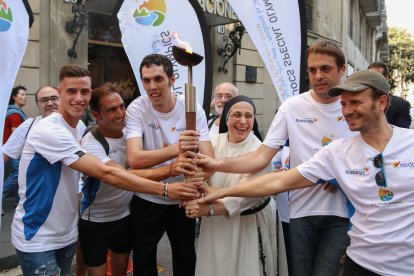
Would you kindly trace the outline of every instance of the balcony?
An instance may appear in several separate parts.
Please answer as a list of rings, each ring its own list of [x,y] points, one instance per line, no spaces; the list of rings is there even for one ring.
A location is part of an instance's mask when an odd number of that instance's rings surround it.
[[[373,12],[378,12],[379,10],[379,4],[380,0],[359,0],[359,5],[362,10],[365,14]]]

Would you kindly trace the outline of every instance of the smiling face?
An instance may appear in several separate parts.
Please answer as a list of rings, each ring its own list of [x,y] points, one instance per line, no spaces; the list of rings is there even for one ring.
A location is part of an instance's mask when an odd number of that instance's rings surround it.
[[[40,115],[43,117],[49,116],[49,115],[58,110],[59,104],[59,96],[58,92],[55,88],[47,86],[39,90],[36,97],[37,97],[37,105]]]
[[[246,139],[252,130],[254,123],[254,110],[252,105],[246,102],[241,102],[234,104],[229,112],[227,121],[228,131],[228,139],[230,143],[239,143]]]
[[[308,72],[310,83],[313,89],[312,92],[312,96],[319,102],[324,103],[328,103],[336,101],[338,97],[331,98],[328,94],[328,90],[332,87],[340,84],[341,78],[345,71],[345,64],[340,69],[337,64],[335,57],[328,55],[324,54],[320,54],[310,53],[307,60],[308,68]]]
[[[381,117],[385,117],[384,109],[386,109],[388,102],[388,95],[382,95],[375,99],[373,98],[372,93],[373,93],[371,88],[370,88],[360,92],[355,92],[343,91],[341,94],[341,98],[342,112],[349,126],[350,130],[355,131],[359,131],[362,133],[367,133],[370,129],[375,127],[381,121]]]
[[[175,76],[168,77],[163,67],[164,66],[151,65],[148,67],[146,66],[142,67],[141,73],[141,77],[143,84],[145,90],[155,110],[162,112],[167,112],[171,111],[174,107],[175,103],[172,96],[171,91],[171,87],[175,82]]]
[[[62,115],[67,123],[75,128],[79,120],[85,110],[89,104],[91,96],[91,81],[90,77],[84,76],[86,77],[67,77],[63,78],[58,89],[60,97],[60,105],[59,110]]]
[[[103,96],[99,100],[99,112],[93,111],[92,113],[96,119],[98,125],[100,130],[105,137],[113,138],[117,138],[122,137],[122,130],[124,126],[125,112],[125,106],[124,102],[121,97],[118,93],[113,93]]]
[[[213,98],[215,112],[217,115],[221,115],[224,106],[226,102],[230,101],[229,100],[237,95],[236,90],[237,92],[237,89],[233,84],[229,83],[223,83],[219,85],[215,88],[214,95],[214,100]]]

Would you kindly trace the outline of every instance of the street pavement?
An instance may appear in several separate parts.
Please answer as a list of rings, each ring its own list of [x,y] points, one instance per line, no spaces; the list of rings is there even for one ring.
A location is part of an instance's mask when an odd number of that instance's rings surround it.
[[[0,276],[20,276],[22,273],[18,266],[18,261],[16,255],[15,250],[10,241],[11,233],[11,224],[13,217],[15,207],[14,204],[15,202],[14,198],[6,198],[3,202],[3,207],[5,214],[2,218],[0,233]],[[170,245],[167,237],[164,235],[158,246],[157,262],[158,266],[159,276],[173,276]],[[76,264],[74,260],[72,271],[72,275],[76,275],[75,270]]]

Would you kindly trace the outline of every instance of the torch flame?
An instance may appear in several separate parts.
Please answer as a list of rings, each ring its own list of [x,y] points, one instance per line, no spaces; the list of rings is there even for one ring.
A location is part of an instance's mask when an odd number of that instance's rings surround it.
[[[7,10],[7,3],[5,2],[2,1],[4,0],[0,0],[0,5],[3,6],[4,9]]]
[[[187,53],[192,54],[193,52],[193,51],[189,43],[182,40],[181,41],[180,34],[178,32],[174,32],[172,35],[173,38],[177,41],[177,45],[175,46],[178,46],[184,49]]]

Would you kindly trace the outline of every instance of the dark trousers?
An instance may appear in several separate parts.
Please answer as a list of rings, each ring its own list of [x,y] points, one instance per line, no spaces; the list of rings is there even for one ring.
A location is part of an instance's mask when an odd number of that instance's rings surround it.
[[[344,271],[343,276],[379,276],[379,275],[362,267],[356,263],[350,258],[347,255],[345,260],[344,267]]]
[[[177,205],[166,205],[153,203],[136,196],[134,196],[131,202],[131,213],[133,229],[133,254],[134,276],[158,276],[156,259],[158,243],[166,231],[171,245],[172,254],[173,274],[176,276],[193,276],[195,272],[195,267],[196,257],[194,244],[195,240],[195,219],[188,219],[185,215],[185,209],[181,208]]]

